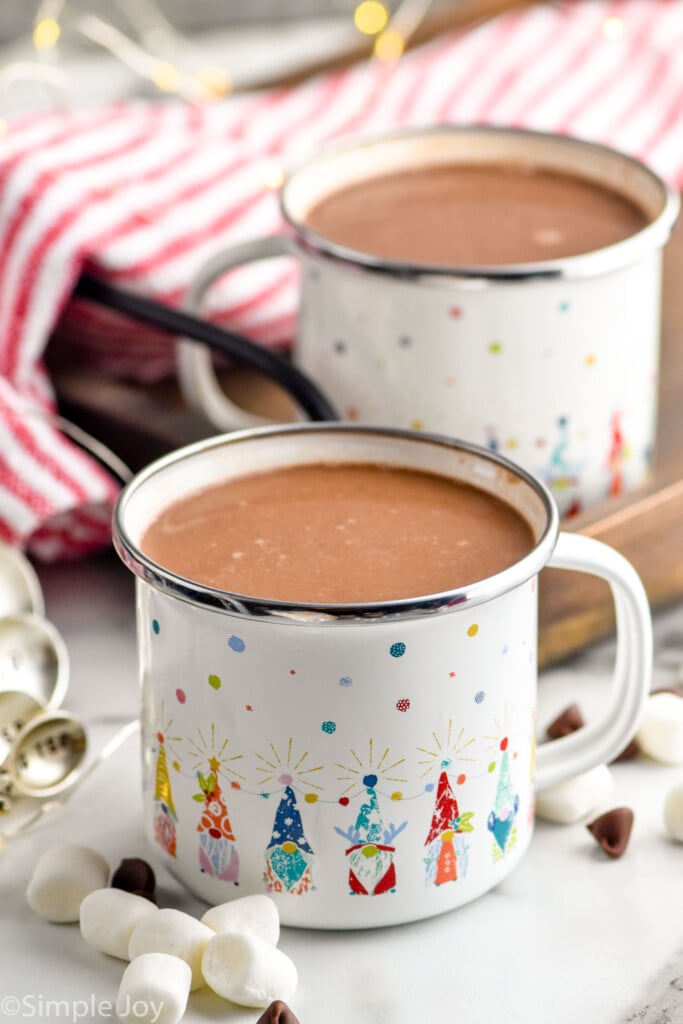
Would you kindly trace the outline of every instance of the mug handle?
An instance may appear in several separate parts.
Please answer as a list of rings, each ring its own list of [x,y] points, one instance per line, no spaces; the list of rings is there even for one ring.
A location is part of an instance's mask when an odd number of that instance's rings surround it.
[[[589,573],[606,580],[611,587],[616,613],[616,664],[608,706],[596,720],[565,737],[540,745],[537,752],[535,787],[540,790],[580,774],[601,763],[607,763],[624,749],[636,731],[649,689],[652,665],[652,621],[647,596],[639,576],[631,564],[614,549],[597,540],[577,534],[560,533],[557,544],[547,566]]]
[[[204,416],[220,431],[265,425],[272,422],[266,418],[252,414],[238,407],[227,398],[216,377],[210,351],[204,345],[185,339],[179,339],[176,350],[176,366],[181,393],[190,407]],[[187,291],[183,304],[183,309],[197,315],[200,311],[203,298],[215,280],[230,269],[259,260],[291,255],[288,238],[284,233],[256,239],[218,253],[203,265]]]

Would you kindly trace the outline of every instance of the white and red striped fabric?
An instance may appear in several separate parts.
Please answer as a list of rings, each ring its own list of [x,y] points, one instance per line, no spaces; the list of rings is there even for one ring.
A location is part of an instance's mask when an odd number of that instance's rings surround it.
[[[274,167],[288,167],[331,138],[407,125],[484,122],[557,130],[604,142],[643,158],[675,186],[683,186],[683,4],[678,0],[571,0],[514,11],[480,26],[451,35],[410,54],[396,65],[367,64],[319,78],[298,87],[236,97],[202,109],[182,104],[125,103],[94,110],[32,115],[12,124],[0,148],[0,538],[48,560],[77,555],[101,546],[109,539],[109,511],[117,488],[102,470],[51,425],[52,392],[41,360],[49,338],[52,358],[94,365],[105,373],[151,380],[173,371],[173,358],[168,339],[68,299],[78,274],[86,264],[111,281],[177,305],[197,267],[215,250],[279,228],[276,196],[268,185]],[[287,346],[294,331],[297,275],[292,265],[260,264],[231,273],[212,293],[207,315],[270,346]]]

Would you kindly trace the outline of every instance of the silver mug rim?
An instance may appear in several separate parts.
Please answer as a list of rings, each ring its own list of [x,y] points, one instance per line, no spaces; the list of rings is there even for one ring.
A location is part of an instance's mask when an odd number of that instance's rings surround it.
[[[359,270],[412,280],[461,281],[485,287],[505,281],[570,280],[596,277],[620,269],[661,248],[666,244],[679,214],[680,200],[678,193],[654,170],[637,158],[604,144],[560,133],[477,123],[464,125],[436,125],[360,136],[330,144],[289,171],[279,193],[280,211],[289,232],[304,252]],[[378,257],[335,243],[314,231],[291,213],[288,207],[288,191],[292,181],[301,173],[312,168],[317,163],[356,149],[436,134],[449,135],[495,135],[558,143],[615,157],[646,174],[662,194],[662,208],[659,214],[642,229],[619,243],[561,259],[524,263],[483,266],[448,266],[424,264]]]
[[[448,436],[406,429],[359,424],[330,422],[289,424],[252,428],[214,436],[176,450],[144,467],[122,490],[114,508],[112,530],[114,548],[125,565],[140,579],[158,590],[194,605],[250,618],[269,618],[293,624],[312,625],[371,622],[420,617],[447,612],[465,605],[471,607],[496,599],[535,577],[551,558],[559,531],[559,512],[550,491],[540,479],[506,457],[481,446]],[[338,604],[290,602],[249,596],[218,589],[187,579],[163,567],[144,553],[132,539],[125,525],[127,506],[139,489],[154,476],[170,466],[210,449],[252,440],[291,434],[309,434],[330,432],[399,438],[414,444],[431,444],[467,453],[504,468],[533,490],[540,499],[546,515],[545,527],[533,547],[524,557],[498,573],[463,587],[418,597],[379,602],[342,603]]]

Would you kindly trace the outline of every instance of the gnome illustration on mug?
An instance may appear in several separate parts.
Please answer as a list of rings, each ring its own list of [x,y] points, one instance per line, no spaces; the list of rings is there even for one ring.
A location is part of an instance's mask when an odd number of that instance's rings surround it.
[[[515,821],[519,807],[519,795],[516,791],[513,784],[510,771],[508,749],[508,740],[506,736],[500,743],[502,755],[495,799],[494,809],[490,812],[488,820],[488,828],[492,833],[495,841],[494,848],[494,858],[499,859],[513,846],[516,839],[516,832],[514,828]]]
[[[460,834],[473,831],[471,820],[473,812],[460,814],[457,801],[453,793],[445,767],[439,777],[432,821],[425,843],[426,884],[432,884],[438,886],[465,876],[467,868],[467,854],[469,847],[463,839],[458,840]]]
[[[266,850],[266,869],[263,877],[269,892],[303,894],[313,888],[311,871],[313,858],[313,851],[304,833],[295,793],[288,783],[278,805],[274,821],[271,839]]]
[[[193,798],[204,804],[197,828],[199,834],[199,860],[201,871],[221,880],[238,884],[239,870],[239,858],[227,808],[218,779],[220,763],[214,755],[209,761],[209,772],[205,775],[196,773],[201,791]]]
[[[349,861],[349,885],[351,894],[374,895],[396,891],[396,874],[394,860],[395,847],[391,845],[396,837],[407,825],[406,821],[397,826],[392,824],[385,828],[382,819],[376,792],[377,774],[368,774],[363,777],[363,784],[366,788],[367,800],[362,803],[354,825],[345,831],[335,827],[336,832],[353,844],[345,851]]]
[[[154,809],[153,824],[155,841],[171,856],[176,858],[176,824],[178,820],[174,805],[164,743],[164,734],[157,731],[156,738],[159,744],[156,765],[154,795]]]

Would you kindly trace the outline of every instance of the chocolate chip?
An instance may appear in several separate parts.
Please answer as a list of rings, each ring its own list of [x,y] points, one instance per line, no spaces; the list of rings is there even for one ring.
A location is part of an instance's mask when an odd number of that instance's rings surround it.
[[[136,892],[152,894],[156,884],[154,872],[150,865],[144,860],[140,858],[124,858],[112,875],[110,886],[130,892]]]
[[[618,763],[635,759],[639,756],[641,752],[640,747],[636,739],[634,737],[615,759],[610,763]]]
[[[683,687],[675,685],[657,687],[651,691],[652,694],[657,693],[670,693],[683,699]]]
[[[608,856],[618,859],[625,851],[629,841],[634,819],[634,812],[629,807],[620,807],[604,813],[586,826]]]
[[[280,1000],[278,1000],[270,1004],[270,1005],[258,1019],[257,1024],[299,1024],[298,1020],[286,1003]]]
[[[131,894],[142,897],[153,903],[157,906],[157,901],[156,897],[154,893],[146,890],[132,890]]]
[[[583,727],[585,723],[578,704],[574,703],[566,708],[547,728],[546,732],[549,739],[557,739],[565,736]]]

